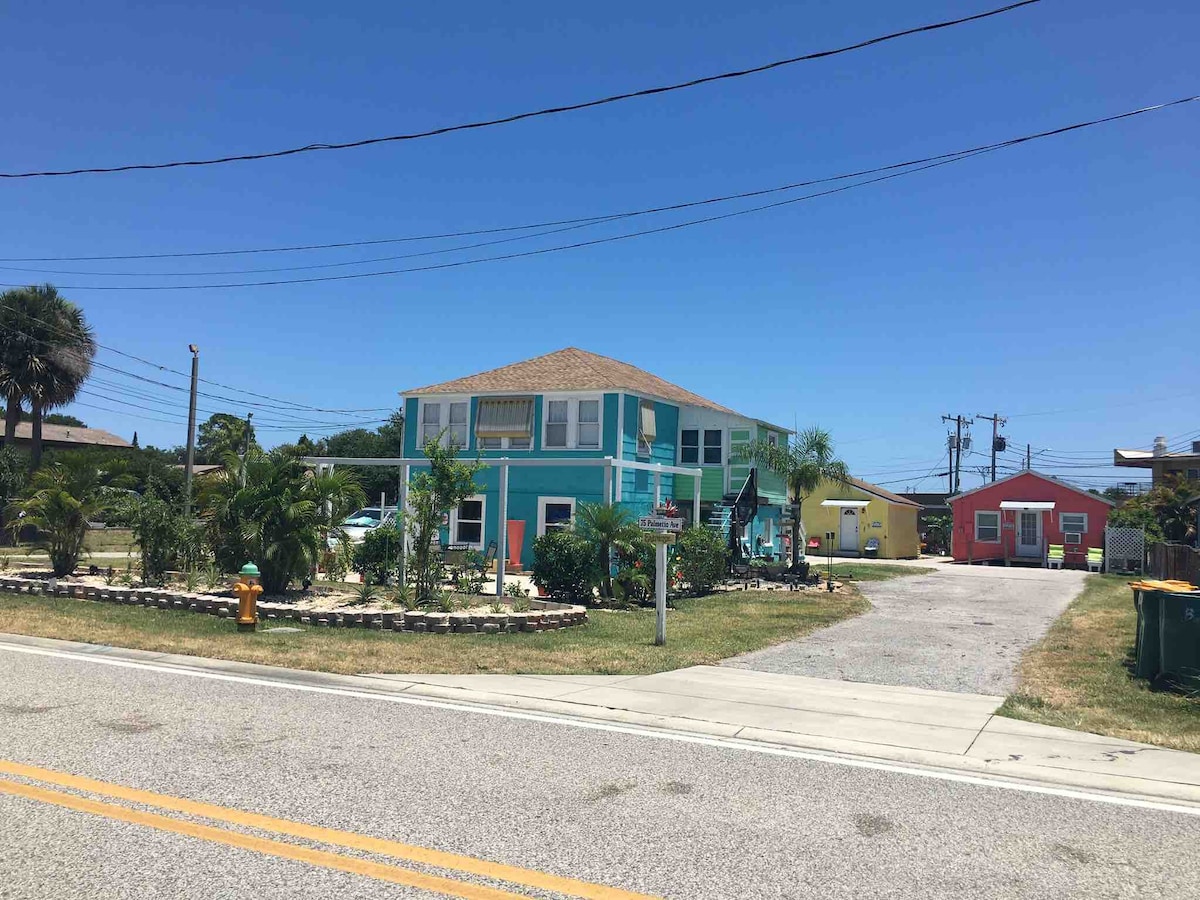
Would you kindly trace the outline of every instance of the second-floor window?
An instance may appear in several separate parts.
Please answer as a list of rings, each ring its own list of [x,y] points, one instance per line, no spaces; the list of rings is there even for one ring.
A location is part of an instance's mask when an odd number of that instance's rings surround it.
[[[602,418],[601,413],[601,402],[599,398],[546,398],[544,412],[543,447],[547,449],[599,449],[601,445]]]
[[[420,442],[422,447],[430,440],[436,439],[445,430],[441,439],[444,446],[453,443],[462,448],[468,447],[468,427],[469,401],[422,401],[421,410]]]
[[[723,448],[722,431],[718,429],[705,429],[704,434],[703,461],[704,465],[721,465],[723,460]]]
[[[721,465],[723,461],[723,431],[719,429],[682,429],[680,437],[680,464],[685,465],[693,465],[699,463],[706,465]],[[701,435],[704,441],[701,445]]]
[[[680,464],[685,465],[693,465],[699,462],[700,445],[699,440],[700,433],[698,429],[685,429],[681,431],[680,452]]]
[[[479,400],[475,427],[477,447],[482,450],[499,450],[503,449],[524,450],[530,449],[533,423],[533,398],[504,398],[483,398]]]

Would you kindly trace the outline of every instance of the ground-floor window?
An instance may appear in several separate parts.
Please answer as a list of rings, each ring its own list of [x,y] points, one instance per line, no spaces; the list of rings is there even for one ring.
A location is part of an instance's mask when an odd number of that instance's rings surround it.
[[[570,497],[540,497],[538,503],[538,536],[554,531],[564,531],[570,529],[574,517],[576,500]]]
[[[452,517],[451,526],[451,543],[468,545],[476,549],[482,549],[483,543],[483,527],[485,500],[484,495],[476,495],[460,502]]]
[[[979,542],[986,542],[993,543],[999,541],[1000,523],[1000,513],[996,511],[975,511],[975,540]]]

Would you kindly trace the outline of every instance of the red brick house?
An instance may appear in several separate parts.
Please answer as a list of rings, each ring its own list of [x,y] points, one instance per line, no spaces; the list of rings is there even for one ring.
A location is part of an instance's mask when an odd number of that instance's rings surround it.
[[[1006,563],[1044,563],[1048,544],[1063,544],[1066,565],[1085,566],[1087,549],[1104,547],[1104,530],[1112,504],[1107,500],[1035,471],[1026,471],[950,497],[947,501],[953,514],[952,555],[956,561],[1002,560]]]

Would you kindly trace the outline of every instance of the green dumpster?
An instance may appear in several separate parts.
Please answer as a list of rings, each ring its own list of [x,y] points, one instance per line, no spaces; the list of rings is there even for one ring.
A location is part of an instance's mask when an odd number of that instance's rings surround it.
[[[1200,686],[1200,592],[1164,594],[1160,614],[1161,647],[1160,662],[1162,672],[1185,684]]]
[[[1135,647],[1135,676],[1152,680],[1161,673],[1161,628],[1160,624],[1162,592],[1135,588],[1134,593],[1134,601],[1137,612],[1137,621]]]
[[[1137,610],[1137,628],[1135,650],[1135,675],[1152,680],[1162,676],[1168,676],[1183,683],[1200,686],[1200,591],[1180,592],[1135,588],[1134,600]]]

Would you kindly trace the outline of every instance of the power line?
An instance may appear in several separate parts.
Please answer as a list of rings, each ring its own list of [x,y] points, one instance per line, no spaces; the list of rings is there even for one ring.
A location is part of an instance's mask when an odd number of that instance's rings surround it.
[[[525,258],[621,241],[653,234],[665,233],[697,225],[710,223],[818,198],[889,180],[962,160],[987,151],[973,153],[847,185],[768,204],[658,227],[563,245],[527,251],[398,269],[362,273],[250,282],[227,282],[208,284],[170,285],[59,285],[65,290],[125,291],[178,291],[290,285],[352,280],[456,268],[484,263]],[[21,285],[0,283],[0,287],[17,287]]]
[[[981,145],[856,171],[748,191],[635,210],[490,228],[320,244],[147,254],[31,257],[0,257],[0,262],[116,261],[188,258],[277,253],[347,248],[475,236],[569,225],[597,224],[756,197],[922,165],[1009,147],[1117,121],[1199,100],[1200,94],[1120,113]],[[1019,414],[1023,416],[1056,414],[1059,410]],[[359,260],[364,263],[374,260]]]
[[[1041,0],[1021,0],[1006,6],[960,18],[915,27],[879,36],[834,49],[819,51],[758,65],[753,67],[694,78],[683,82],[631,91],[596,99],[416,132],[369,138],[339,143],[313,143],[287,149],[210,158],[154,163],[129,164],[107,167],[96,167],[11,173],[0,173],[0,178],[12,179],[109,173],[205,166],[277,158],[311,152],[349,149],[385,143],[408,141],[511,123],[523,120],[592,108],[636,98],[663,94],[719,81],[743,77],[802,62],[835,56],[915,34],[931,32],[996,16],[1037,3]]]
[[[246,282],[225,282],[209,284],[167,285],[60,285],[63,290],[129,291],[178,291],[290,285],[353,280],[456,268],[490,262],[505,261],[594,246],[711,223],[819,198],[913,174],[1042,137],[1058,134],[1106,121],[1112,121],[1200,99],[1200,94],[1091,122],[1068,126],[1034,136],[1015,139],[954,155],[920,166],[830,189],[758,206],[657,227],[562,245],[520,252],[405,268],[361,273]],[[14,284],[0,284],[9,287],[21,286]]]
[[[282,404],[293,409],[339,415],[370,412],[396,412],[394,407],[346,409],[333,409],[310,406],[235,387],[207,379],[199,379],[203,383],[266,400],[274,404]],[[88,365],[114,372],[139,381],[186,393],[189,389],[153,379],[89,358]],[[187,377],[184,373],[164,365],[104,344],[96,343],[98,348],[141,363],[157,370]],[[287,411],[259,402],[240,400],[203,392],[202,396],[236,405],[269,409],[280,415],[286,415]],[[25,316],[32,321],[58,331],[64,331],[61,327],[33,316]],[[11,326],[3,326],[12,332],[37,341],[35,336]],[[49,347],[49,342],[41,341]],[[78,358],[83,359],[79,354],[75,353]]]

